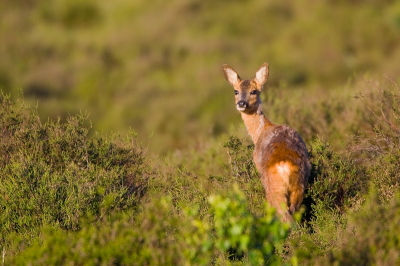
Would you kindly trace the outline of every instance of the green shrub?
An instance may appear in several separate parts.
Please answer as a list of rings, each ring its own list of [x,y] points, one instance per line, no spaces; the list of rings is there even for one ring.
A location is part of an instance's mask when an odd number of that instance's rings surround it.
[[[336,228],[322,228],[323,232],[326,236],[328,232],[333,236],[329,245],[322,253],[315,252],[321,248],[308,242],[304,238],[296,244],[302,247],[296,250],[296,254],[304,265],[399,265],[400,261],[400,194],[395,195],[389,204],[383,204],[375,188],[372,188],[367,197],[365,202],[357,211],[351,210],[347,213],[346,222]],[[320,230],[314,234],[315,239],[322,236]],[[308,254],[308,256],[303,255]]]
[[[352,143],[351,150],[357,154],[366,155],[368,159],[400,149],[400,86],[394,82],[385,80],[382,88],[378,85],[378,86],[370,88],[368,92],[356,95],[356,98],[361,99],[367,107],[373,129],[372,132],[360,132],[364,135],[356,136]]]
[[[203,217],[199,216],[196,206],[191,205],[181,209],[175,207],[171,197],[156,198],[143,205],[140,212],[132,216],[125,213],[115,213],[96,222],[83,223],[81,230],[65,232],[58,228],[49,228],[43,231],[42,235],[28,248],[9,261],[13,264],[20,265],[165,265],[209,265],[213,263],[218,264],[265,265],[280,265],[280,261],[274,252],[276,248],[280,246],[288,233],[289,225],[280,223],[273,209],[265,205],[265,214],[259,217],[249,212],[244,194],[235,186],[232,193],[228,193],[227,196],[215,195],[209,197],[209,213]]]
[[[381,200],[385,202],[389,202],[392,198],[400,189],[400,150],[392,150],[392,151],[384,155],[378,157],[369,165],[368,169],[368,173],[371,178],[372,182],[376,188],[378,193]]]
[[[292,231],[288,239],[285,244],[286,246],[286,254],[284,253],[284,257],[295,257],[301,265],[315,265],[312,260],[325,255],[336,248],[337,242],[341,231],[346,225],[347,220],[344,214],[334,210],[328,210],[319,204],[313,207],[313,216],[312,220],[299,226],[299,227]]]
[[[354,157],[358,157],[360,162],[365,165],[372,182],[377,189],[379,195],[382,201],[389,202],[393,196],[400,188],[400,94],[400,86],[392,81],[389,83],[386,82],[383,88],[363,94],[358,95],[358,98],[362,99],[368,108],[373,129],[372,132],[362,132],[353,138],[350,147]]]
[[[346,211],[360,203],[368,186],[368,178],[363,167],[356,165],[352,159],[344,158],[338,154],[330,147],[329,143],[325,142],[320,139],[316,139],[311,143],[310,152],[310,159],[312,166],[308,189],[304,203],[307,209],[305,218],[306,222],[293,231],[287,242],[287,252],[298,259],[299,262],[306,265],[313,265],[313,258],[325,255],[336,247],[341,230],[345,227],[347,222]]]
[[[115,213],[96,222],[88,220],[82,224],[82,228],[78,231],[70,231],[66,232],[58,228],[48,228],[43,231],[40,237],[28,248],[10,260],[11,264],[20,265],[143,265],[178,265],[182,262],[184,247],[176,235],[177,229],[180,225],[184,231],[187,227],[186,220],[180,220],[172,206],[170,198],[166,197],[143,205],[143,211],[135,216],[126,213]]]
[[[265,200],[265,192],[256,169],[252,160],[252,147],[249,148],[244,141],[236,136],[222,137],[222,146],[218,140],[210,141],[212,146],[203,151],[195,152],[188,154],[183,151],[171,156],[171,161],[167,158],[162,162],[153,160],[155,166],[160,172],[158,177],[150,180],[149,185],[149,194],[156,197],[161,194],[170,196],[177,207],[189,205],[199,205],[199,215],[205,215],[208,211],[208,195],[224,193],[237,183],[246,196],[250,210],[253,214],[261,215],[263,211],[263,204]]]
[[[332,250],[330,254],[321,260],[327,261],[332,265],[399,265],[400,261],[400,194],[392,198],[389,204],[385,204],[381,202],[377,193],[372,190],[369,194],[365,203],[359,211],[350,213],[347,227],[338,243],[338,247]]]
[[[348,148],[343,153],[351,152],[352,158],[340,156],[331,149],[327,143],[317,140],[312,145],[310,154],[313,167],[310,186],[307,200],[313,201],[312,210],[312,216],[307,224],[303,225],[293,232],[287,242],[289,253],[297,258],[303,265],[399,265],[399,229],[400,224],[399,197],[400,180],[399,126],[400,89],[395,83],[391,86],[387,86],[382,90],[375,90],[371,93],[357,96],[364,100],[371,116],[370,120],[373,127],[373,132],[362,132],[353,138]]]
[[[237,256],[244,255],[245,262],[251,265],[282,265],[275,253],[275,248],[282,244],[282,241],[287,237],[290,226],[280,222],[278,217],[275,215],[276,211],[266,203],[264,205],[264,216],[258,217],[248,211],[245,196],[235,185],[234,189],[235,193],[233,198],[225,198],[218,195],[209,198],[214,219],[214,224],[216,237],[215,242],[215,247],[221,252],[226,252],[232,249]]]
[[[342,157],[335,153],[328,143],[324,142],[320,139],[317,139],[311,144],[310,159],[312,167],[309,183],[309,187],[307,195],[315,205],[321,205],[323,208],[328,209],[344,210],[345,207],[349,207],[365,189],[368,183],[367,177],[363,168],[358,166],[350,159]]]
[[[89,138],[89,128],[84,127],[86,116],[70,116],[64,124],[59,121],[49,121],[43,124],[38,117],[36,110],[29,109],[23,102],[12,103],[8,97],[3,95],[0,99],[0,246],[7,246],[8,236],[13,232],[25,237],[28,241],[38,235],[40,228],[45,226],[70,230],[76,230],[80,228],[80,218],[87,216],[99,217],[115,210],[121,210],[135,205],[146,190],[149,172],[142,153],[133,140],[126,141],[116,137],[95,135]]]
[[[253,157],[254,145],[246,145],[247,140],[231,134],[227,139],[224,140],[222,144],[226,149],[229,157],[228,160],[229,164],[227,165],[226,170],[223,174],[222,180],[226,183],[238,183],[240,188],[245,194],[247,198],[249,206],[253,213],[260,215],[263,211],[263,207],[265,200],[265,190],[261,182],[259,173],[258,172],[253,161]]]
[[[253,157],[254,145],[247,146],[243,144],[243,140],[242,140],[236,136],[232,135],[228,137],[228,139],[223,142],[222,146],[228,149],[229,161],[231,173],[230,173],[232,177],[234,177],[236,181],[243,182],[247,182],[252,179],[259,177],[258,173],[256,169],[253,161]]]

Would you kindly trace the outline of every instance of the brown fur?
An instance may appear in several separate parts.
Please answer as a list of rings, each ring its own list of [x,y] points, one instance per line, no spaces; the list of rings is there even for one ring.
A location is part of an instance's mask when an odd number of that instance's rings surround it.
[[[242,80],[231,67],[224,65],[224,73],[227,80],[234,88],[237,93],[235,96],[235,102],[249,133],[253,140],[255,147],[253,158],[257,168],[261,176],[261,180],[265,190],[267,201],[274,206],[285,221],[293,221],[292,214],[299,209],[303,199],[305,187],[308,181],[310,169],[310,164],[305,144],[297,132],[285,125],[276,125],[269,121],[262,112],[260,96],[259,96],[264,84],[268,77],[268,64],[264,63],[256,73],[256,77],[251,80]]]

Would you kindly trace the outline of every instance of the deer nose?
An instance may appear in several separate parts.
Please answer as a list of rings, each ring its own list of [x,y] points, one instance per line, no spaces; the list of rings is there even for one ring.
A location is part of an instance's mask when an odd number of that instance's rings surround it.
[[[245,101],[241,100],[237,102],[237,105],[241,108],[247,108],[248,107],[248,103]]]

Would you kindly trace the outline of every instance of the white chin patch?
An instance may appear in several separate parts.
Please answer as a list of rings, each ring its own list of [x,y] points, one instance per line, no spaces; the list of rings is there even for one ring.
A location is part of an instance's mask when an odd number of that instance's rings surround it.
[[[239,107],[237,104],[237,110],[241,112],[245,110],[247,108],[243,107]]]

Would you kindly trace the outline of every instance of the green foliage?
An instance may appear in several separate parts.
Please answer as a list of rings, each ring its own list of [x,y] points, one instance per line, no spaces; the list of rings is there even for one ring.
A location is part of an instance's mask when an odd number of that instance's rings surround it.
[[[400,190],[400,173],[398,169],[400,169],[400,86],[392,81],[383,87],[379,87],[379,90],[371,91],[358,95],[366,104],[372,116],[371,121],[373,128],[372,132],[361,134],[354,137],[350,147],[355,157],[357,156],[363,164],[368,165],[367,170],[372,182],[376,188],[382,201],[389,202],[393,196]]]
[[[27,108],[23,102],[13,103],[8,97],[3,95],[0,99],[0,230],[0,246],[8,246],[8,236],[14,232],[28,240],[37,236],[42,226],[53,228],[61,228],[67,230],[76,230],[80,228],[80,218],[90,216],[99,217],[117,210],[122,210],[136,205],[146,189],[149,172],[142,153],[141,148],[137,147],[134,140],[124,141],[116,137],[96,135],[89,139],[88,135],[89,129],[83,126],[86,117],[82,115],[68,117],[66,124],[59,121],[49,121],[45,124],[41,123],[36,110]]]
[[[214,195],[209,198],[210,209],[209,214],[213,219],[201,219],[193,206],[180,213],[174,206],[170,197],[165,197],[146,203],[141,212],[134,216],[121,213],[116,213],[95,223],[84,223],[81,230],[66,233],[59,229],[49,228],[44,230],[40,238],[34,241],[32,245],[13,259],[12,263],[16,265],[63,265],[68,264],[81,265],[206,265],[223,260],[228,264],[234,249],[242,258],[241,265],[278,265],[279,258],[274,253],[274,249],[279,246],[288,234],[289,225],[281,223],[277,218],[273,209],[265,205],[265,216],[259,217],[255,216],[247,210],[246,200],[242,192],[236,186],[233,193],[226,197]]]
[[[375,188],[372,188],[365,201],[358,210],[349,210],[346,216],[346,221],[341,223],[336,227],[326,227],[313,234],[303,233],[302,237],[296,239],[294,246],[297,246],[296,253],[300,261],[307,265],[395,265],[399,264],[400,232],[399,233],[400,217],[400,201],[399,194],[393,197],[389,204],[385,204],[380,200]],[[322,245],[318,247],[318,240],[325,237],[330,238],[327,246]],[[314,241],[309,241],[312,236]]]
[[[247,146],[245,138],[240,138],[236,136],[225,136],[218,140],[211,140],[207,143],[209,147],[203,150],[195,148],[188,153],[184,151],[180,151],[168,157],[161,163],[155,163],[162,173],[158,178],[152,178],[149,182],[149,191],[151,195],[158,195],[162,193],[170,196],[178,207],[182,207],[195,204],[199,206],[199,210],[200,215],[205,215],[208,211],[207,203],[209,195],[222,193],[237,183],[246,196],[251,213],[259,215],[263,212],[263,203],[265,200],[265,191],[260,181],[259,176],[252,160],[252,148]]]
[[[368,183],[365,172],[362,167],[357,166],[351,159],[344,158],[335,153],[328,143],[317,138],[311,145],[310,160],[312,165],[312,169],[309,184],[308,195],[316,205],[321,205],[320,208],[340,210],[344,210],[345,207],[349,207],[365,189]]]
[[[370,132],[364,132],[354,137],[350,143],[348,151],[352,151],[352,158],[357,159],[357,164],[348,158],[343,158],[337,154],[326,144],[318,140],[312,145],[313,176],[316,181],[310,186],[309,196],[317,202],[312,209],[312,217],[309,222],[293,232],[289,239],[290,254],[294,255],[305,265],[399,265],[399,226],[400,222],[399,209],[399,177],[398,172],[399,166],[398,128],[399,94],[398,85],[391,87],[386,87],[374,94],[361,95],[367,104],[374,130]],[[345,198],[337,206],[337,201],[331,200]],[[337,190],[347,192],[338,194]]]
[[[313,216],[310,222],[304,224],[293,230],[286,243],[287,250],[285,255],[286,259],[290,258],[292,256],[296,258],[301,264],[308,265],[315,265],[313,262],[315,258],[322,257],[329,253],[331,251],[337,248],[337,244],[341,236],[341,230],[346,226],[347,218],[345,214],[334,210],[328,210],[320,205],[316,205],[313,209]]]
[[[223,147],[228,148],[229,162],[232,176],[239,180],[239,176],[241,181],[246,182],[250,181],[250,180],[258,177],[258,174],[254,164],[252,156],[254,149],[254,145],[245,146],[242,141],[236,136],[231,135],[227,140],[223,142]]]
[[[0,211],[1,248],[5,253],[5,265],[211,265],[361,265],[369,264],[398,265],[400,201],[398,187],[399,151],[395,145],[397,136],[393,127],[381,119],[372,120],[376,131],[358,135],[356,145],[340,152],[336,151],[326,142],[316,138],[309,147],[312,170],[307,197],[304,202],[308,211],[302,222],[294,229],[280,222],[265,200],[265,193],[252,160],[253,149],[246,137],[240,136],[241,130],[227,137],[212,139],[200,146],[163,157],[144,157],[142,149],[136,144],[136,132],[126,139],[97,133],[90,135],[89,128],[85,127],[86,116],[71,116],[64,122],[51,120],[42,124],[35,109],[29,109],[23,101],[14,102],[2,95],[0,114]],[[397,95],[394,91],[386,100],[394,105]],[[353,152],[351,157],[346,155],[349,151]]]
[[[215,247],[222,252],[234,250],[236,255],[240,256],[244,255],[249,265],[282,265],[278,258],[274,253],[275,248],[283,243],[281,242],[288,236],[289,225],[281,223],[275,214],[275,210],[266,204],[264,208],[265,214],[261,217],[257,217],[250,213],[247,209],[246,199],[242,193],[238,190],[238,187],[233,187],[236,193],[233,198],[225,198],[221,196],[211,196],[209,200],[211,205],[214,216],[214,223],[216,236]]]
[[[387,202],[389,202],[392,198],[400,189],[400,171],[399,173],[400,165],[400,150],[396,149],[384,155],[379,156],[374,162],[368,169],[368,172],[371,177],[371,180],[377,190],[381,200]]]
[[[376,192],[372,190],[360,210],[349,214],[348,223],[342,235],[342,239],[338,239],[337,249],[332,250],[330,255],[326,258],[320,258],[328,263],[326,265],[397,265],[400,263],[400,226],[400,196],[399,192],[387,205],[381,202]]]
[[[323,256],[336,248],[337,243],[341,230],[345,227],[347,222],[346,211],[353,207],[358,206],[368,185],[368,178],[363,167],[356,165],[351,159],[341,156],[333,150],[329,144],[318,138],[314,140],[311,144],[309,155],[312,166],[308,189],[304,203],[307,209],[304,223],[293,231],[288,242],[288,247],[289,253],[296,257],[298,261],[307,265],[314,265],[313,259]]]
[[[366,135],[367,134],[355,136],[351,148],[355,153],[367,156],[367,159],[377,156],[386,154],[400,149],[400,86],[389,78],[384,84],[376,84],[366,92],[361,93],[355,96],[357,99],[361,99],[368,108],[371,118],[370,118],[373,130],[372,134]]]
[[[100,221],[83,223],[82,229],[76,232],[71,231],[66,233],[59,229],[50,229],[44,230],[42,236],[23,252],[13,259],[12,264],[21,265],[31,264],[36,265],[158,265],[176,265],[182,262],[184,247],[180,239],[176,235],[177,230],[181,225],[183,232],[187,227],[186,221],[180,221],[172,208],[170,198],[163,198],[158,201],[146,204],[143,212],[136,216],[132,216],[127,213],[115,213],[108,217],[103,217]]]
[[[254,145],[246,145],[246,139],[234,135],[230,135],[227,139],[224,139],[222,146],[227,149],[228,156],[229,156],[228,160],[229,164],[227,168],[228,172],[225,172],[224,175],[229,177],[229,182],[234,182],[239,184],[241,188],[245,193],[252,211],[259,214],[262,213],[262,203],[265,199],[265,191],[260,180],[260,177],[253,161],[253,157]]]

